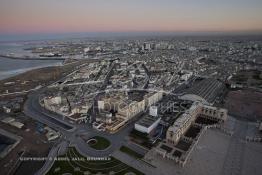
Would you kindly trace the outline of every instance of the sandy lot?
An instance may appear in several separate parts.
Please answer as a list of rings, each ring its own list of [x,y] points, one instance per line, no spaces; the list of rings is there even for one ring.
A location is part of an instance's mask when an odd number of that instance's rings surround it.
[[[185,175],[229,175],[244,175],[248,174],[257,175],[261,175],[262,173],[261,167],[262,157],[262,143],[252,143],[244,141],[246,135],[248,123],[242,120],[233,120],[229,122],[234,122],[234,126],[233,128],[234,134],[231,136],[227,135],[218,129],[207,129],[204,133],[200,138],[199,142],[196,147],[191,154],[187,163],[183,168],[177,165],[174,161],[161,158],[160,156],[155,156],[152,152],[148,152],[146,156],[156,168],[151,168],[151,174],[164,175],[174,174]]]
[[[227,96],[226,99],[225,105],[224,107],[228,109],[230,115],[240,119],[246,119],[252,121],[262,120],[262,93],[256,92],[249,90],[239,90],[237,91],[230,91]]]
[[[9,174],[7,173],[16,174],[28,174],[28,175],[32,174],[36,171],[43,166],[44,162],[42,161],[24,162],[18,161],[20,156],[24,150],[25,152],[23,156],[26,157],[43,157],[47,156],[51,146],[52,145],[47,142],[46,143],[46,138],[44,134],[40,134],[35,131],[36,125],[34,121],[30,119],[24,121],[26,128],[30,129],[30,131],[26,131],[23,129],[19,129],[9,125],[0,122],[0,128],[22,137],[22,139],[20,143],[5,157],[1,160],[0,159],[0,164],[1,170],[0,174]]]

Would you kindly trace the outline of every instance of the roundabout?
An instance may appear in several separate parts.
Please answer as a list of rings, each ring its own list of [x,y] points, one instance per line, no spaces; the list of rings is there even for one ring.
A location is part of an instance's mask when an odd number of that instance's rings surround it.
[[[114,157],[104,157],[104,159],[103,160],[99,159],[87,159],[89,158],[82,155],[73,147],[69,147],[67,151],[64,155],[59,156],[60,160],[62,160],[62,158],[66,158],[69,160],[65,161],[55,161],[51,168],[49,170],[46,174],[48,175],[75,174],[108,174],[123,175],[127,174],[138,175],[143,175],[143,173],[133,168],[122,162]],[[97,157],[92,157],[95,158]]]
[[[92,148],[98,150],[104,150],[108,148],[111,144],[110,141],[103,137],[99,136],[95,136],[91,138],[87,141],[87,144]]]

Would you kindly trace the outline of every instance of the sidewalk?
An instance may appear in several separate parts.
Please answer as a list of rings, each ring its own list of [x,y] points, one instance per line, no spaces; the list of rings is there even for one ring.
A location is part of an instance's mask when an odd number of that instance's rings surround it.
[[[117,150],[119,151],[115,151],[112,155],[112,156],[126,164],[130,166],[147,175],[149,175],[158,174],[154,171],[157,169],[150,166],[144,162],[138,159],[133,158],[126,154],[121,152],[121,151]]]

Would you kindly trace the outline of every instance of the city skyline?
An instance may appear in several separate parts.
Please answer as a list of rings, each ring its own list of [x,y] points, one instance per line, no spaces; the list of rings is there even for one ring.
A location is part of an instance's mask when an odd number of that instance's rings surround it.
[[[45,0],[47,1],[23,0],[0,0],[0,34],[5,35],[5,34],[58,33],[100,32],[193,32],[262,32],[262,21],[260,17],[262,16],[262,2],[258,0],[232,0],[228,1],[224,0],[217,2],[213,0],[202,0],[197,2],[192,0],[182,1],[174,0],[176,1],[166,0],[162,1],[152,0],[139,0],[130,1],[110,0],[112,1],[98,0],[94,1],[88,0],[78,0],[72,1],[68,0],[58,1]]]
[[[0,0],[0,160],[1,174],[16,175],[22,174],[31,175],[63,175],[67,174],[78,175],[98,174],[103,175],[168,175],[172,174],[187,175],[233,175],[244,174],[261,175],[262,145],[262,0],[98,0]]]

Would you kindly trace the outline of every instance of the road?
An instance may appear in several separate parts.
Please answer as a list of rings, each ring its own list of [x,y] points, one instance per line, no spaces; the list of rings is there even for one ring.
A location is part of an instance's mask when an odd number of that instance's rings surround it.
[[[64,131],[69,131],[74,129],[74,126],[58,119],[58,116],[55,114],[53,114],[46,110],[41,107],[39,103],[39,91],[35,92],[33,92],[28,95],[28,99],[25,103],[23,112],[28,116],[35,119],[36,120],[46,124],[51,127],[57,130]]]
[[[59,155],[59,150],[63,150],[64,153],[68,146],[74,146],[79,152],[85,156],[102,157],[106,157],[112,155],[116,151],[123,145],[127,143],[127,137],[133,128],[137,118],[133,120],[126,126],[116,133],[112,134],[95,130],[90,123],[74,124],[70,123],[68,119],[60,115],[47,110],[42,107],[39,103],[39,97],[50,85],[37,90],[33,90],[29,92],[28,97],[24,105],[24,113],[28,116],[40,122],[45,124],[54,129],[60,132],[61,136],[59,140],[58,146],[52,148],[48,156],[49,157],[55,157]],[[90,147],[85,141],[94,136],[101,136],[109,140],[111,144],[107,149],[103,150],[96,150]],[[43,174],[52,166],[53,162],[51,161],[46,161],[45,165],[39,171],[37,174]],[[110,76],[115,65],[116,64],[112,63],[109,70],[104,83],[100,90],[105,88],[108,82]],[[129,143],[128,145],[133,149],[137,151],[142,154],[144,154],[146,150],[143,150],[137,146]],[[58,81],[65,80],[65,77]],[[74,73],[77,70],[73,70]]]
[[[53,164],[54,162],[54,156],[55,158],[58,154],[59,156],[59,151],[62,149],[66,149],[64,148],[68,146],[66,141],[64,141],[60,143],[61,144],[55,145],[53,146],[49,153],[46,161],[44,165],[36,174],[37,175],[42,175],[47,173]]]
[[[245,142],[244,140],[245,138],[248,125],[248,124],[242,121],[238,120],[237,120],[235,125],[234,132],[234,133],[230,141],[229,147],[227,151],[227,154],[226,159],[223,166],[223,170],[222,174],[227,175],[237,175],[241,174],[243,165],[243,160],[245,149],[246,140]]]
[[[42,108],[38,102],[39,91],[37,92],[32,92],[27,96],[29,97],[24,106],[24,113],[28,116],[47,125],[56,130],[60,132],[63,142],[67,142],[70,143],[69,146],[74,146],[79,152],[85,156],[102,157],[106,157],[111,155],[123,145],[127,142],[126,138],[129,133],[133,128],[134,124],[136,120],[133,121],[125,127],[118,132],[113,134],[98,131],[92,128],[91,124],[77,124],[73,125],[62,119],[62,117],[56,114],[51,113]],[[109,140],[111,143],[110,147],[104,150],[96,150],[88,146],[88,144],[84,141],[89,138],[90,138],[95,136],[101,136]],[[54,157],[58,156],[59,147],[54,147],[50,152],[48,157]],[[43,173],[45,169],[46,170],[51,167],[53,163],[47,160],[44,166],[38,173],[39,174]],[[87,138],[85,140],[83,138]]]

